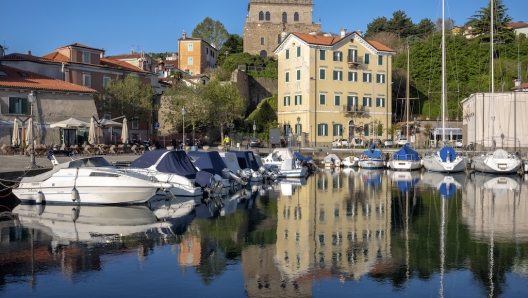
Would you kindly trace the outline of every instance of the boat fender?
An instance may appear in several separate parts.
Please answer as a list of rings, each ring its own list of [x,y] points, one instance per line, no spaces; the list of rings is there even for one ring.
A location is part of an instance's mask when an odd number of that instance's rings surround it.
[[[79,201],[79,199],[80,199],[78,190],[74,187],[71,192],[71,198],[73,202]]]
[[[37,212],[39,216],[42,215],[43,211],[44,213],[45,206],[44,204],[41,204],[36,206],[37,208]]]
[[[44,199],[44,194],[40,191],[38,191],[36,198],[36,204],[39,205],[43,203]]]
[[[162,182],[161,187],[166,190],[171,188],[174,186],[170,183],[163,183]]]
[[[77,218],[78,219],[80,211],[80,208],[78,208],[74,207],[73,209],[72,207],[71,214],[71,218],[73,222],[76,222]]]

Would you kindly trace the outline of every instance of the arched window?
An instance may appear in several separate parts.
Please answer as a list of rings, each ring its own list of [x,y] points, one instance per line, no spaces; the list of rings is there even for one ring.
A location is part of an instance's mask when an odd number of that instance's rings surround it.
[[[283,23],[287,23],[287,13],[285,12],[283,12],[282,17],[282,21]]]
[[[261,10],[259,13],[259,20],[264,20],[264,14]]]
[[[270,13],[268,10],[266,13],[266,21],[270,21]]]
[[[260,52],[260,56],[263,58],[266,58],[267,56],[267,52],[265,50],[261,50]]]
[[[294,14],[294,21],[297,22],[299,21],[299,15],[296,11]]]

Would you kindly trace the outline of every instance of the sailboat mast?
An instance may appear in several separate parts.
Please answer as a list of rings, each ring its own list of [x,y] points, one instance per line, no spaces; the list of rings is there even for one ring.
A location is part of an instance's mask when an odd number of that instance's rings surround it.
[[[444,1],[442,1],[442,41],[441,39],[442,47],[442,76],[441,89],[442,87],[441,94],[441,98],[442,110],[441,108],[442,116],[442,143],[445,147],[445,113],[446,99],[445,101],[446,93],[446,88],[445,83],[446,79],[445,54],[445,24],[444,5]]]
[[[410,142],[409,129],[409,119],[410,105],[409,101],[410,95],[410,69],[410,47],[407,43],[407,67],[406,94],[406,134],[407,142]]]
[[[495,119],[494,112],[494,43],[493,34],[494,28],[493,24],[494,20],[494,1],[490,0],[491,11],[490,16],[491,14],[490,29],[490,38],[491,48],[490,52],[491,68],[491,110],[492,130],[492,149],[495,150],[495,146],[494,123]]]

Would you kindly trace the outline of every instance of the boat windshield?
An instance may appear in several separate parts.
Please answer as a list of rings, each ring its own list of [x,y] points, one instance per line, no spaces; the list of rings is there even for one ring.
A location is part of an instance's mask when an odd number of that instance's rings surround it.
[[[111,164],[105,159],[101,157],[89,157],[91,158],[87,158],[76,160],[74,160],[69,163],[69,168],[76,168],[95,167],[112,167],[112,164]]]

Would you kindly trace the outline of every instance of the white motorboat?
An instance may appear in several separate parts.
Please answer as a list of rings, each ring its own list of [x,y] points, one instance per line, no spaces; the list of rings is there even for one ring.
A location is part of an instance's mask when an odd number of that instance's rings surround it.
[[[430,172],[451,173],[464,171],[467,167],[468,158],[464,156],[458,155],[453,148],[449,146],[446,146],[439,150],[423,157],[422,162],[425,169]]]
[[[354,156],[348,156],[344,158],[341,163],[344,167],[358,167],[359,165],[359,158]]]
[[[129,167],[125,169],[128,173],[134,172],[154,177],[159,181],[162,181],[173,185],[168,189],[171,194],[177,197],[194,197],[203,196],[205,190],[207,192],[214,191],[216,185],[216,181],[211,173],[198,171],[191,162],[185,151],[169,150],[155,150],[151,151],[147,151],[131,163]]]
[[[519,157],[502,149],[498,149],[492,152],[489,152],[473,157],[472,162],[472,166],[477,172],[490,173],[503,174],[514,173],[518,171],[521,165],[521,161]]]
[[[278,168],[278,177],[285,178],[306,177],[308,174],[308,167],[303,166],[303,162],[295,155],[291,148],[276,148],[262,160],[265,166],[274,166]]]
[[[158,190],[170,188],[172,184],[157,181],[156,178],[136,173],[124,172],[116,168],[101,156],[94,156],[82,158],[78,158],[69,151],[63,151],[59,153],[68,154],[72,160],[60,164],[55,157],[54,152],[50,151],[48,157],[54,166],[52,170],[33,177],[25,177],[13,188],[13,192],[22,202],[29,201],[39,203],[45,202],[50,203],[103,204],[134,204],[143,203],[155,196]]]
[[[407,143],[401,149],[394,153],[393,157],[391,161],[389,161],[389,166],[392,170],[397,171],[408,171],[421,169],[422,165],[421,159],[417,151],[413,150]]]
[[[325,167],[326,168],[341,167],[341,160],[337,155],[330,153],[325,156],[323,160],[323,163]]]

